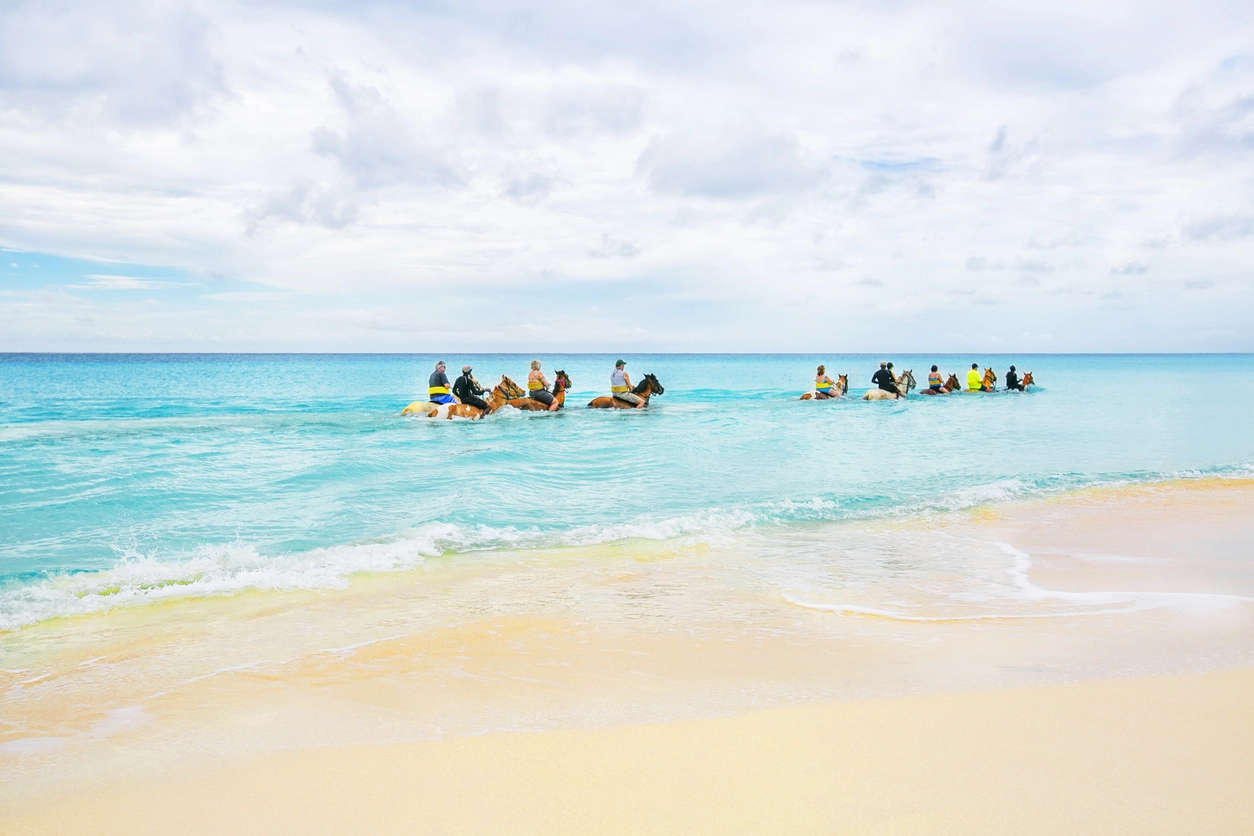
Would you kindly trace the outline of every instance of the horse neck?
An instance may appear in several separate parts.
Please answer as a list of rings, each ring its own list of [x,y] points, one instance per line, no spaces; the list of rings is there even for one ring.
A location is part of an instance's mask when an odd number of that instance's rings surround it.
[[[644,379],[633,388],[633,393],[647,401],[652,393],[652,389],[648,380]]]

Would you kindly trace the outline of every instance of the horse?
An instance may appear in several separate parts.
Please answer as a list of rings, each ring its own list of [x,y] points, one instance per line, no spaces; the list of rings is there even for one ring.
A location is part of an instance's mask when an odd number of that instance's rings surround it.
[[[834,394],[823,394],[816,392],[807,392],[800,397],[801,400],[822,400],[839,398],[847,394],[848,386],[847,375],[841,374],[838,378],[834,387],[833,386]]]
[[[645,374],[643,379],[631,391],[644,400],[644,406],[648,405],[649,399],[652,394],[660,395],[664,394],[664,389],[654,374]],[[587,404],[587,408],[610,409],[634,409],[635,405],[612,396],[603,396],[594,399]]]
[[[995,391],[998,378],[992,368],[986,368],[984,372],[982,383],[986,390],[991,392]]]
[[[563,370],[555,371],[555,378],[552,390],[554,401],[553,407],[524,394],[508,401],[505,405],[525,411],[556,411],[564,406],[566,391],[572,385],[569,377]],[[509,379],[503,377],[503,381]],[[519,393],[523,391],[519,388]]]
[[[440,404],[432,402],[414,401],[403,410],[402,415],[415,415],[428,418],[452,419],[453,418],[480,419],[497,410],[511,399],[524,396],[523,390],[503,375],[502,382],[493,389],[487,399],[488,409],[483,410],[471,405],[462,403]]]
[[[920,390],[922,395],[946,395],[951,393],[960,388],[960,384],[956,374],[951,374],[939,391],[935,391],[930,388]]]
[[[911,370],[904,370],[896,383],[897,393],[890,392],[879,389],[870,389],[864,394],[863,399],[869,401],[892,400],[906,397],[911,389],[917,386]]]
[[[1026,372],[1023,376],[1021,380],[1022,384],[1025,388],[1030,385],[1034,385],[1033,376],[1031,372]]]

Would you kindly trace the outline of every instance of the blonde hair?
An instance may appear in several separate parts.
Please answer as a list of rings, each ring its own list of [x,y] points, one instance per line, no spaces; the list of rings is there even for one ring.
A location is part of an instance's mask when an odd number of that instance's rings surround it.
[[[541,367],[541,362],[537,359],[531,361],[530,365],[531,369],[535,370],[539,370]]]
[[[825,372],[825,366],[820,364],[817,368],[817,373],[820,374],[824,374]]]

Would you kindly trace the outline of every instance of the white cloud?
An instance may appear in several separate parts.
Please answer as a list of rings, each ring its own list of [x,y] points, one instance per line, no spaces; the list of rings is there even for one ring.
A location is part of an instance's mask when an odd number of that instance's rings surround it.
[[[0,5],[0,247],[111,263],[155,266],[206,285],[216,276],[267,289],[216,293],[157,303],[140,293],[74,295],[73,290],[160,290],[154,269],[98,273],[24,296],[0,310],[0,349],[78,347],[370,349],[565,347],[748,350],[868,349],[961,350],[976,341],[1047,350],[1252,349],[1254,237],[1254,6],[1223,0],[1190,5],[918,3],[561,3],[484,0],[447,4],[61,2]],[[978,329],[941,324],[971,317],[987,321]]]

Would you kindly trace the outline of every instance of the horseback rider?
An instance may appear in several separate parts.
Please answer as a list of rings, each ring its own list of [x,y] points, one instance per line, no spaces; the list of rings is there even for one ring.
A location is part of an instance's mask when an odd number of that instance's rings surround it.
[[[430,402],[441,404],[450,404],[456,402],[449,389],[449,380],[445,372],[447,366],[443,360],[438,360],[435,369],[429,378],[429,384],[428,393]]]
[[[548,390],[548,384],[541,370],[541,364],[539,360],[531,360],[530,369],[528,376],[528,394],[530,398],[552,408],[554,403],[554,397]]]
[[[970,370],[967,374],[967,381],[968,391],[990,391],[983,383],[983,377],[978,370],[978,363],[973,363]]]
[[[462,368],[462,374],[455,382],[452,388],[452,392],[461,403],[476,407],[487,412],[489,407],[487,403],[479,397],[485,393],[484,389],[472,375],[472,367],[465,364]]]
[[[891,364],[880,362],[880,368],[872,377],[871,382],[877,385],[879,389],[896,395],[899,391],[897,387],[895,379],[891,371]]]
[[[1021,391],[1025,391],[1025,386],[1020,381],[1016,372],[1016,367],[1011,365],[1005,377],[1005,384],[1006,388]]]
[[[928,381],[929,389],[935,393],[940,393],[944,387],[942,380],[942,375],[940,374],[936,365],[932,365],[928,377]]]
[[[836,382],[826,375],[824,365],[819,365],[817,368],[815,387],[816,396],[823,398],[831,398],[838,394],[834,389]]]
[[[632,404],[637,408],[643,407],[646,403],[644,399],[632,392],[632,386],[629,378],[625,370],[625,361],[620,359],[616,361],[615,368],[611,375],[611,390],[613,398]]]

